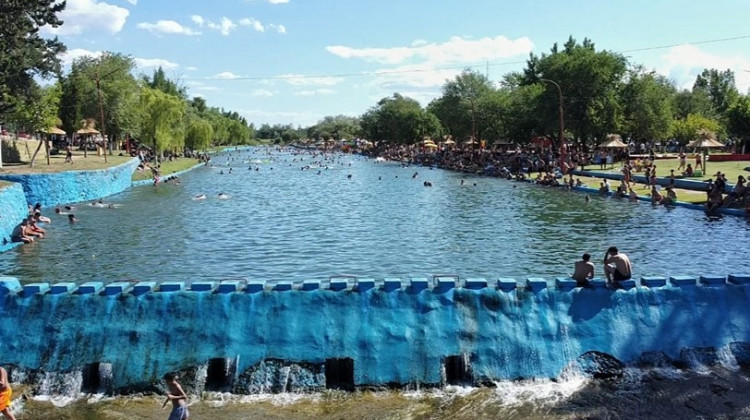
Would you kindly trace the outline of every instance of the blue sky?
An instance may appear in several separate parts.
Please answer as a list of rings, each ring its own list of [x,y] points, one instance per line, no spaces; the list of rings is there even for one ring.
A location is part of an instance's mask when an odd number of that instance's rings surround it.
[[[487,73],[494,82],[508,72],[522,69],[529,52],[547,52],[554,42],[564,43],[570,35],[579,40],[589,37],[598,48],[621,52],[633,61],[668,76],[681,87],[690,86],[699,72],[706,67],[735,70],[739,91],[748,92],[750,81],[750,30],[746,25],[750,4],[745,0],[684,1],[670,0],[593,1],[417,0],[111,0],[68,0],[62,27],[42,30],[45,35],[57,34],[70,49],[63,59],[68,63],[76,57],[110,51],[133,55],[141,72],[150,73],[160,64],[170,76],[187,86],[190,96],[204,96],[210,105],[237,111],[256,124],[278,123],[308,126],[329,115],[360,115],[380,99],[397,92],[420,101],[424,105],[439,94],[443,83],[468,67]],[[742,38],[718,42],[698,43],[729,38]]]

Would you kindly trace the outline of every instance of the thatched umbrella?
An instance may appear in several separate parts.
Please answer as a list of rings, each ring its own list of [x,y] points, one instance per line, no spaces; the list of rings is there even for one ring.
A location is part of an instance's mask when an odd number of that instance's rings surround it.
[[[713,148],[723,148],[725,145],[720,142],[716,140],[716,135],[711,131],[702,129],[697,132],[698,139],[690,142],[687,146],[696,149],[700,149],[702,153],[703,157],[703,172],[708,173],[706,166],[708,158],[707,160],[708,149]]]
[[[627,148],[628,146],[621,140],[621,136],[617,134],[610,134],[606,136],[606,140],[599,145],[600,148],[607,148],[618,149]]]
[[[456,143],[455,141],[450,138],[447,139],[447,140],[442,143],[445,145],[455,145]]]
[[[48,134],[61,135],[66,135],[67,133],[63,130],[57,127],[50,127],[44,132]]]

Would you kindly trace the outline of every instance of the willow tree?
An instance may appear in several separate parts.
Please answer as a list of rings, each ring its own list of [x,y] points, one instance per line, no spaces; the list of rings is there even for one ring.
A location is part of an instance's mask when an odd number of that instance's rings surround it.
[[[139,102],[141,114],[141,134],[147,144],[151,144],[154,150],[154,155],[158,156],[165,150],[176,148],[184,144],[185,136],[185,130],[182,121],[186,108],[186,102],[180,98],[149,87],[143,87]]]
[[[213,136],[213,128],[211,123],[202,118],[196,118],[189,123],[187,130],[185,141],[186,146],[191,149],[196,150],[206,149],[211,143]]]

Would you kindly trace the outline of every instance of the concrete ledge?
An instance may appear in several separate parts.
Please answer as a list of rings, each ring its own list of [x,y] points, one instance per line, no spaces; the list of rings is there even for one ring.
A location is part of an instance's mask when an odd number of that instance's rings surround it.
[[[79,285],[76,293],[80,295],[95,294],[99,293],[104,287],[104,282],[87,282]]]
[[[397,278],[385,278],[384,280],[383,287],[382,287],[384,291],[389,292],[401,289],[402,285],[401,279]]]
[[[464,284],[464,288],[472,290],[476,290],[483,289],[488,287],[488,283],[487,279],[483,278],[467,278]]]
[[[589,280],[589,284],[592,288],[597,289],[603,289],[607,288],[607,283],[606,279],[596,278],[592,278],[594,279]]]
[[[265,289],[265,282],[263,281],[252,281],[248,282],[245,288],[245,292],[248,293],[256,293],[263,292]]]
[[[185,288],[185,283],[183,282],[164,282],[159,285],[159,291],[162,292],[180,292],[184,290]]]
[[[320,282],[318,281],[305,281],[302,283],[301,290],[304,291],[311,291],[320,289]]]
[[[37,294],[43,294],[47,293],[50,289],[49,283],[45,283],[39,282],[41,283],[33,283],[23,286],[23,290],[22,293],[24,297],[28,297]]]
[[[730,274],[728,277],[728,281],[733,284],[739,285],[750,284],[750,274]]]
[[[362,292],[376,288],[375,287],[375,281],[376,280],[367,278],[368,279],[357,279],[356,284],[355,282],[355,287],[357,291]]]
[[[240,290],[242,286],[242,282],[239,280],[225,280],[220,282],[218,286],[217,292],[223,294],[236,292]]]
[[[349,281],[344,279],[331,279],[329,282],[328,289],[332,291],[340,291],[347,290],[349,287]]]
[[[292,283],[287,281],[280,281],[273,285],[272,290],[275,291],[291,291],[292,289]]]
[[[429,285],[428,280],[425,278],[410,278],[410,288],[412,292],[420,292],[420,291],[428,289]]]
[[[433,280],[433,287],[436,291],[443,292],[453,289],[458,286],[459,281],[457,276],[435,276]]]
[[[527,288],[534,292],[537,292],[547,288],[547,283],[544,278],[536,277],[530,277],[526,279],[526,284]]]
[[[677,276],[670,276],[669,280],[672,285],[680,287],[688,286],[692,286],[696,285],[696,281],[697,281],[696,277],[692,276],[679,275]]]
[[[556,287],[563,291],[569,291],[578,286],[578,284],[576,280],[569,277],[557,277],[555,280]]]
[[[630,280],[621,281],[620,283],[620,287],[625,290],[629,290],[636,287],[637,286],[637,282],[633,279],[628,279]]]
[[[116,282],[108,284],[104,287],[104,296],[113,296],[125,293],[132,287],[131,283],[127,282]]]
[[[190,287],[190,290],[196,292],[213,292],[216,287],[216,282],[212,281],[201,281],[199,282],[193,282]]]
[[[498,289],[505,292],[509,292],[517,289],[517,281],[513,278],[498,278],[496,284]]]
[[[666,285],[666,278],[659,276],[646,276],[641,278],[641,285],[651,288],[662,287]]]
[[[726,276],[716,275],[706,274],[708,275],[701,275],[699,278],[700,283],[702,284],[711,286],[724,285],[726,284]]]
[[[153,281],[146,281],[144,282],[140,282],[135,285],[132,294],[138,296],[153,291],[156,287],[157,283]]]
[[[62,282],[51,285],[50,293],[54,295],[72,293],[75,289],[77,285],[73,282]]]
[[[21,292],[22,288],[20,283],[17,278],[11,277],[0,277],[0,295],[4,295]]]

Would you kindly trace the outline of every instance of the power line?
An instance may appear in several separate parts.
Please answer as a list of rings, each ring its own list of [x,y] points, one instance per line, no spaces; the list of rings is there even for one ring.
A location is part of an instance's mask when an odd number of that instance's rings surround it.
[[[438,67],[426,69],[391,70],[353,73],[322,74],[312,75],[290,75],[268,76],[242,77],[229,77],[225,78],[215,77],[188,79],[185,80],[208,81],[254,81],[300,79],[329,78],[367,77],[372,76],[423,73],[443,70],[472,69],[480,66],[484,64],[488,73],[490,67],[497,67],[527,63],[524,59],[523,61],[513,61],[493,63],[487,62],[480,64],[474,64],[451,66]],[[682,43],[639,48],[619,51],[619,53],[629,53],[647,51],[671,48],[686,45],[701,45],[739,40],[750,39],[750,34],[741,36]]]

